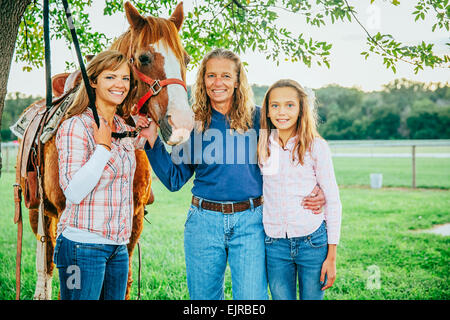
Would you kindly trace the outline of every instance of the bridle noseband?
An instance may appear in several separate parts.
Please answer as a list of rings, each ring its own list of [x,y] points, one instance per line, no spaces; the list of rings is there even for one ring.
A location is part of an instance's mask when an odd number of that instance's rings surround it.
[[[182,80],[174,78],[159,80],[160,79],[155,80],[139,71],[134,63],[134,59],[132,56],[129,60],[134,72],[138,76],[140,80],[148,84],[150,87],[149,91],[143,96],[139,100],[136,106],[132,112],[132,114],[137,115],[135,114],[146,115],[140,112],[142,107],[150,98],[159,94],[163,87],[167,86],[171,84],[177,84],[182,85],[187,93],[187,88],[186,83]],[[142,128],[137,127],[135,131],[127,131],[120,133],[113,133],[115,137],[121,138],[128,137],[136,137],[140,132]],[[154,122],[160,127],[160,120],[155,118],[154,114],[150,116]]]
[[[136,106],[135,113],[143,114],[140,111],[143,105],[153,96],[158,95],[161,90],[166,86],[173,84],[177,84],[183,86],[187,93],[187,88],[186,83],[182,80],[175,78],[164,79],[162,80],[156,79],[156,80],[144,74],[138,70],[134,63],[134,59],[132,57],[130,60],[133,70],[137,75],[141,81],[148,84],[150,87],[149,91],[143,96],[139,100]],[[152,119],[157,123],[158,123],[157,119]]]

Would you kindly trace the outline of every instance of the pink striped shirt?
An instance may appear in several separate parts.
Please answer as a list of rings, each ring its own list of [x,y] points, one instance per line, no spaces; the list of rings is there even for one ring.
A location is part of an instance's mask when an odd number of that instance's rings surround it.
[[[134,139],[130,138],[120,139],[113,138],[111,145],[111,157],[104,168],[99,181],[92,191],[77,205],[66,199],[66,206],[60,218],[58,225],[58,235],[68,226],[93,233],[118,243],[126,243],[131,235],[133,208],[133,179],[136,166]],[[91,110],[87,109],[83,114],[69,118],[63,122],[59,128],[56,137],[56,147],[58,151],[59,179],[61,188],[65,191],[76,172],[87,162],[95,151],[96,145],[93,135],[94,118]],[[126,125],[123,119],[116,115],[113,119],[118,132],[127,131],[133,129]]]
[[[330,149],[326,141],[320,138],[315,138],[313,142],[311,152],[306,152],[303,166],[297,162],[293,163],[291,153],[297,137],[289,139],[284,150],[279,144],[274,130],[269,139],[270,156],[261,167],[263,178],[263,193],[264,197],[263,216],[263,223],[266,234],[272,238],[299,237],[308,235],[315,231],[325,219],[327,226],[328,244],[338,244],[340,236],[341,214],[342,210],[337,183],[335,178]],[[304,209],[301,205],[303,198],[311,193],[317,183],[325,194],[326,204],[321,214],[313,214],[311,210]]]

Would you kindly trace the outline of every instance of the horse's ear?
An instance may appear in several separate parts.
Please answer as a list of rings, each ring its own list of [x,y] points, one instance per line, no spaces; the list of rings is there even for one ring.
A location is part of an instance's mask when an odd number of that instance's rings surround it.
[[[145,22],[145,18],[142,17],[137,10],[131,3],[127,1],[124,5],[127,19],[131,27],[135,28],[136,29],[140,28]]]
[[[89,62],[96,56],[94,55],[86,55],[85,57],[87,62]]]
[[[178,31],[180,31],[184,18],[183,6],[183,2],[180,2],[177,6],[169,19],[171,21],[174,23]]]

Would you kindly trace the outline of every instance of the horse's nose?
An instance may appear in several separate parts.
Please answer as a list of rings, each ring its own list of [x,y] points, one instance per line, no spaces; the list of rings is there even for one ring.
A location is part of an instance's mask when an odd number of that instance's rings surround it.
[[[194,115],[191,109],[186,109],[188,110],[178,110],[169,114],[169,123],[172,127],[174,129],[185,129],[189,131],[193,130],[194,122]]]
[[[188,140],[194,125],[194,119],[193,112],[190,110],[181,111],[179,110],[175,113],[174,113],[168,117],[168,122],[172,128],[172,133],[167,143],[170,145],[177,145],[184,142]]]

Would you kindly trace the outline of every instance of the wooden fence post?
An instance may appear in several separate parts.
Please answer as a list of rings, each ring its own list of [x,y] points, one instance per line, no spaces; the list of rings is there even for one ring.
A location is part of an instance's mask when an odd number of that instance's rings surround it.
[[[416,188],[416,160],[415,162],[416,147],[414,144],[412,147],[412,188]]]

